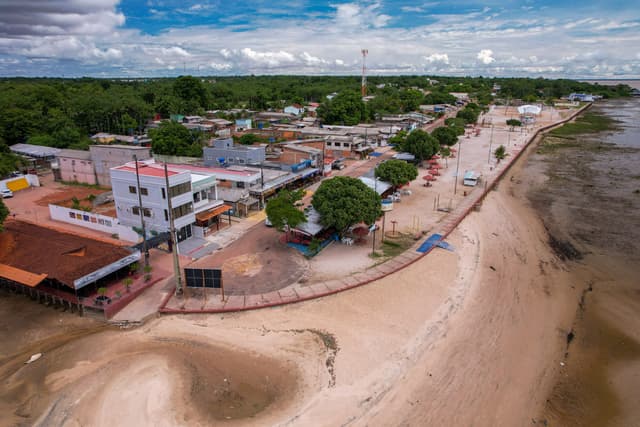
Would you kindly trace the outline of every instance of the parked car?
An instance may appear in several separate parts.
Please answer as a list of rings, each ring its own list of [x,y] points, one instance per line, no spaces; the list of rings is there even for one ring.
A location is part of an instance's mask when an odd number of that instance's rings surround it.
[[[268,227],[273,227],[273,225],[269,218],[267,216],[265,219],[265,225]]]
[[[2,198],[9,198],[13,197],[13,192],[9,189],[2,189],[0,192],[2,196]]]
[[[340,160],[335,160],[332,165],[332,169],[337,170],[341,170],[345,168],[347,166]]]

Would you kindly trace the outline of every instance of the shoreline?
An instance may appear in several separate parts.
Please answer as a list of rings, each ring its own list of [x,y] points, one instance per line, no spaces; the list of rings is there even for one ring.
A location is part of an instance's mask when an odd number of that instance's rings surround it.
[[[101,343],[105,360],[128,364],[127,370],[110,369],[110,382],[90,400],[67,401],[46,410],[72,421],[94,416],[108,425],[108,410],[125,381],[140,381],[143,392],[161,397],[172,404],[141,407],[134,395],[120,414],[120,425],[140,425],[141,420],[176,420],[176,416],[191,411],[190,423],[207,420],[208,414],[195,412],[188,393],[177,393],[175,400],[159,393],[165,389],[182,390],[186,386],[166,369],[157,369],[151,376],[143,357],[128,358],[132,349],[125,343],[151,337],[165,341],[186,334],[191,339],[184,345],[156,350],[157,360],[188,360],[188,354],[205,345],[228,349],[229,363],[259,356],[298,370],[296,396],[290,400],[284,397],[251,418],[241,418],[228,422],[234,426],[262,424],[273,425],[474,425],[501,426],[528,425],[538,416],[557,379],[580,295],[570,271],[551,249],[544,225],[524,197],[526,186],[521,184],[525,160],[535,147],[531,143],[494,191],[489,191],[479,211],[472,211],[448,237],[456,252],[437,250],[395,274],[337,295],[272,309],[223,314],[163,316],[133,330],[92,335],[44,355],[47,371],[37,370],[39,364],[21,366],[19,373],[23,381],[44,381],[68,375],[69,379],[60,389],[41,389],[42,395],[53,399],[61,394],[85,396],[82,391],[91,380],[86,373],[86,364],[94,362],[90,344]],[[202,393],[211,393],[220,386],[219,379],[203,386]],[[264,376],[249,365],[242,374]],[[142,342],[138,351],[149,351]]]

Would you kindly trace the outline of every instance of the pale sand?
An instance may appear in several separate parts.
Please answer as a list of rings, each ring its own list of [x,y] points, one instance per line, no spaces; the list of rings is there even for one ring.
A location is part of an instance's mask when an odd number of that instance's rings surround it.
[[[572,288],[571,277],[547,246],[547,234],[520,194],[517,179],[500,185],[500,190],[489,195],[479,212],[471,214],[447,239],[455,248],[455,252],[436,250],[404,270],[369,285],[326,298],[282,307],[234,314],[163,317],[133,331],[97,334],[45,354],[40,375],[50,397],[40,425],[244,425],[284,425],[307,426],[367,425],[526,426],[540,412],[560,366],[580,291]],[[276,400],[251,418],[221,421],[206,396],[224,392],[223,376],[235,383],[250,383]],[[333,274],[353,267],[354,262],[340,256],[341,246],[335,245]],[[17,387],[31,371],[23,367],[4,385]],[[363,269],[369,261],[366,248],[361,248]],[[474,149],[489,153],[487,141]],[[422,212],[404,214],[405,221]],[[517,166],[509,175],[518,175]],[[244,399],[226,402],[235,405]],[[243,397],[257,392],[245,391]]]
[[[59,396],[45,421],[62,421],[63,425],[108,425],[116,419],[118,425],[215,425],[197,404],[189,390],[192,379],[175,365],[184,364],[199,346],[211,343],[230,353],[219,356],[229,364],[259,356],[283,363],[284,369],[271,363],[249,364],[244,373],[260,381],[259,365],[278,373],[295,375],[298,387],[282,389],[275,402],[256,417],[224,422],[233,425],[294,425],[298,426],[381,425],[517,426],[530,424],[550,390],[564,351],[564,344],[579,293],[570,287],[569,275],[547,247],[545,229],[518,197],[517,184],[506,184],[488,197],[480,212],[471,214],[448,239],[457,251],[436,250],[407,269],[372,284],[323,299],[272,309],[227,315],[164,317],[134,331],[98,335],[68,350],[64,384],[54,370],[47,373],[52,395]],[[324,331],[334,336],[339,347],[334,360],[316,333],[310,330]],[[189,341],[182,346],[157,347],[150,339],[175,340],[180,338]],[[90,363],[95,374],[88,376],[86,363]],[[229,366],[229,377],[241,375]],[[335,380],[327,366],[333,363]],[[89,351],[99,344],[102,352]],[[202,370],[192,375],[201,379]]]

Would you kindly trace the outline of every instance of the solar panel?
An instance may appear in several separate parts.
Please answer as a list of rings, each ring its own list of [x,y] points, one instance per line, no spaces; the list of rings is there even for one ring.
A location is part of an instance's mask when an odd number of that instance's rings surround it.
[[[221,288],[222,284],[222,269],[208,269],[184,268],[185,276],[186,286],[194,288]]]

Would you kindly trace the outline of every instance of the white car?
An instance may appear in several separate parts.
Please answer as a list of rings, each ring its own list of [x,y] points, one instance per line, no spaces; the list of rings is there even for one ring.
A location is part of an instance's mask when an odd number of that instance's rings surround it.
[[[9,189],[2,189],[0,192],[2,196],[2,198],[9,198],[13,197],[13,192]]]

